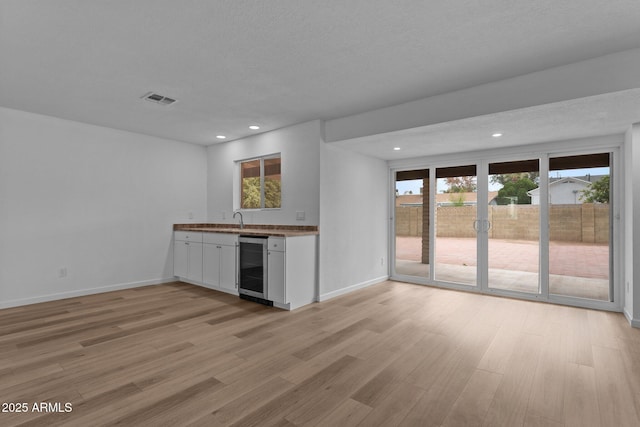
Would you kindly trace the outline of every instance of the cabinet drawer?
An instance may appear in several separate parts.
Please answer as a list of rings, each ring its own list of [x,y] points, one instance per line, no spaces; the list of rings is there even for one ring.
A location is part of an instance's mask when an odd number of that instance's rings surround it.
[[[207,232],[203,234],[203,239],[204,243],[210,244],[221,245],[233,246],[236,244],[238,236],[234,234],[222,233],[211,233]]]
[[[285,238],[281,237],[269,237],[268,240],[268,250],[277,251],[285,251]]]
[[[174,234],[174,239],[177,241],[185,241],[202,242],[203,240],[203,233],[201,232],[176,231],[175,231]]]

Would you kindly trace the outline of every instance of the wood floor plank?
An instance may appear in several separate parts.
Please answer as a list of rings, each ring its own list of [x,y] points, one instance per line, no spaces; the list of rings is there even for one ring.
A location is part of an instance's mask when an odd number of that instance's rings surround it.
[[[496,391],[502,379],[502,374],[495,373],[481,370],[476,370],[471,377],[442,424],[444,426],[481,426],[485,418]]]
[[[563,427],[564,423],[559,422],[548,419],[549,418],[535,416],[528,414],[525,418],[524,422],[523,427]]]
[[[516,348],[511,357],[500,384],[496,391],[483,425],[487,426],[506,425],[504,426],[523,425],[528,407],[528,403],[534,376],[542,344],[542,336],[527,334],[523,334],[515,344]]]
[[[256,401],[262,400],[265,396],[276,397],[293,388],[293,384],[279,377],[275,377],[256,388],[245,393],[226,405],[211,412],[221,425],[227,425],[236,421],[245,415],[253,409]]]
[[[457,400],[467,386],[477,368],[478,364],[496,333],[496,325],[475,323],[463,330],[448,338],[445,355],[436,359],[429,358],[429,367],[423,364],[411,373],[407,380],[426,390],[419,402],[414,409],[408,412],[401,425],[407,426],[422,423],[426,425],[442,425]],[[425,377],[425,372],[429,373]]]
[[[591,336],[588,326],[588,310],[579,309],[575,308],[571,308],[567,313],[571,320],[565,324],[569,327],[568,339],[566,340],[567,348],[568,361],[572,363],[593,367],[593,358]]]
[[[535,370],[527,412],[527,416],[542,418],[546,421],[551,420],[559,423],[563,423],[564,411],[564,390],[566,378],[567,357],[566,353],[567,349],[564,344],[562,328],[554,324],[548,324],[542,342],[540,358],[536,366],[531,368]],[[540,322],[538,328],[542,330],[540,326],[545,324]]]
[[[618,316],[614,313],[595,310],[589,310],[587,313],[591,345],[594,345],[616,349],[620,348],[618,339],[618,330],[619,326],[616,320]]]
[[[222,383],[213,377],[209,378],[205,378],[201,381],[154,403],[124,415],[113,423],[116,424],[121,423],[125,420],[127,424],[134,425],[141,425],[144,423],[148,423],[152,425],[158,425],[163,422],[168,421],[167,416],[171,414],[173,410],[179,409],[183,405],[202,393],[211,392],[218,388],[225,387]]]
[[[372,322],[371,319],[366,318],[358,321],[336,332],[325,337],[311,345],[294,353],[293,355],[303,360],[309,360],[320,353],[329,349],[356,334],[362,329]]]
[[[619,426],[634,425],[640,425],[640,419],[635,404],[633,391],[623,368],[624,364],[620,350],[607,347],[593,346],[594,362],[594,371],[596,379],[596,391],[601,422],[604,425],[615,425]]]
[[[325,368],[336,360],[345,355],[350,355],[355,356],[356,351],[353,349],[359,349],[365,346],[369,343],[374,342],[380,338],[379,334],[371,331],[365,330],[363,332],[348,339],[343,341],[329,350],[321,353],[307,361],[300,360],[300,363],[292,365],[285,369],[281,374],[281,376],[292,383],[299,384],[311,375],[315,374]]]
[[[478,367],[482,369],[500,374],[504,374],[507,368],[510,359],[515,348],[514,343],[517,341],[519,334],[506,327],[501,326],[481,360]]]
[[[411,350],[407,349],[397,355],[389,364],[370,380],[357,390],[350,398],[368,406],[374,407],[397,387],[397,383],[404,382],[407,378],[424,360],[424,355],[431,347],[435,341],[435,334],[427,334],[429,335],[410,347]]]
[[[285,416],[286,419],[292,423],[299,426],[314,426],[327,415],[326,414],[334,411],[359,387],[376,371],[377,366],[369,360],[357,359],[349,371],[342,375],[331,378],[324,385],[324,389],[317,392],[315,398],[306,400]]]
[[[568,363],[567,370],[567,380],[565,388],[564,401],[564,424],[568,427],[579,426],[583,427],[590,426],[599,426],[601,425],[597,394],[594,368],[589,366],[572,363]]]
[[[631,328],[622,314],[535,303],[394,282],[386,282],[290,312],[254,304],[231,295],[176,282],[0,310],[0,401],[40,402],[67,401],[73,404],[73,413],[0,413],[0,425],[61,426],[133,425],[258,426],[485,425],[567,426],[576,425],[637,425],[640,406],[640,330]]]
[[[344,356],[318,373],[312,376],[302,383],[291,390],[253,411],[231,425],[238,427],[242,426],[244,427],[268,425],[275,425],[299,405],[314,399],[314,393],[322,389],[327,382],[334,377],[349,371],[352,366],[359,360],[351,356]]]
[[[387,399],[381,402],[364,418],[360,424],[364,426],[371,427],[380,426],[384,427],[393,426],[398,426],[406,416],[409,411],[420,401],[426,390],[406,382],[399,382]],[[420,425],[426,425],[423,421]]]
[[[327,416],[320,420],[317,424],[318,427],[334,427],[339,425],[345,427],[357,426],[362,422],[373,409],[373,408],[351,399],[346,399],[336,408],[328,413]]]

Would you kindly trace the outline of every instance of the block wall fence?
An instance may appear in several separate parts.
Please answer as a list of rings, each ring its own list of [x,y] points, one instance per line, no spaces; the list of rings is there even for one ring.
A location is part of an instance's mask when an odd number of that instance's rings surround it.
[[[578,204],[576,205],[550,205],[550,240],[555,241],[609,244],[609,204]],[[505,206],[489,206],[488,217],[492,225],[489,231],[489,238],[520,240],[537,240],[539,235],[539,205],[507,205]],[[473,227],[473,222],[476,218],[476,206],[439,206],[436,211],[436,232],[438,237],[475,237],[476,233]],[[396,207],[396,235],[423,237],[428,247],[428,227],[422,227],[429,222],[429,212],[419,205],[409,207]]]

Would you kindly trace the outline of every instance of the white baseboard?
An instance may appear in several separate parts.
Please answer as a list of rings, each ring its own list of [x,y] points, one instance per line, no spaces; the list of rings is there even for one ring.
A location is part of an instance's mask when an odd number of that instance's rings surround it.
[[[291,311],[291,307],[289,303],[285,304],[284,304],[277,302],[274,301],[273,304],[274,307],[285,310],[290,311]]]
[[[21,306],[69,298],[108,292],[132,288],[172,282],[178,279],[174,277],[162,278],[135,282],[116,284],[93,288],[57,293],[33,297],[4,301],[0,301],[0,309]]]
[[[383,282],[389,279],[389,276],[382,276],[377,278],[355,284],[344,288],[319,295],[318,301],[325,301],[332,298],[345,294],[373,285]]]
[[[623,310],[623,312],[625,316],[629,322],[631,326],[636,328],[640,328],[640,319],[634,319],[631,314],[626,311],[628,310]]]

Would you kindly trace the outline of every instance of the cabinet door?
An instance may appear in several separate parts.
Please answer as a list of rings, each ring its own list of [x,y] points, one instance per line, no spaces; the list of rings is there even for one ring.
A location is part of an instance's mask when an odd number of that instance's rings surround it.
[[[237,268],[236,257],[236,247],[228,245],[221,245],[220,250],[220,287],[229,291],[235,291],[236,289]]]
[[[174,241],[174,276],[186,278],[188,275],[188,268],[189,264],[188,260],[189,246],[188,242],[182,241]]]
[[[267,299],[276,302],[283,303],[287,303],[285,281],[285,252],[275,251],[268,251],[268,272]]]
[[[187,242],[189,243],[188,270],[188,275],[187,277],[191,280],[201,283],[203,278],[203,244],[201,243]]]
[[[203,244],[203,282],[207,287],[216,288],[220,286],[220,246],[213,244]]]

